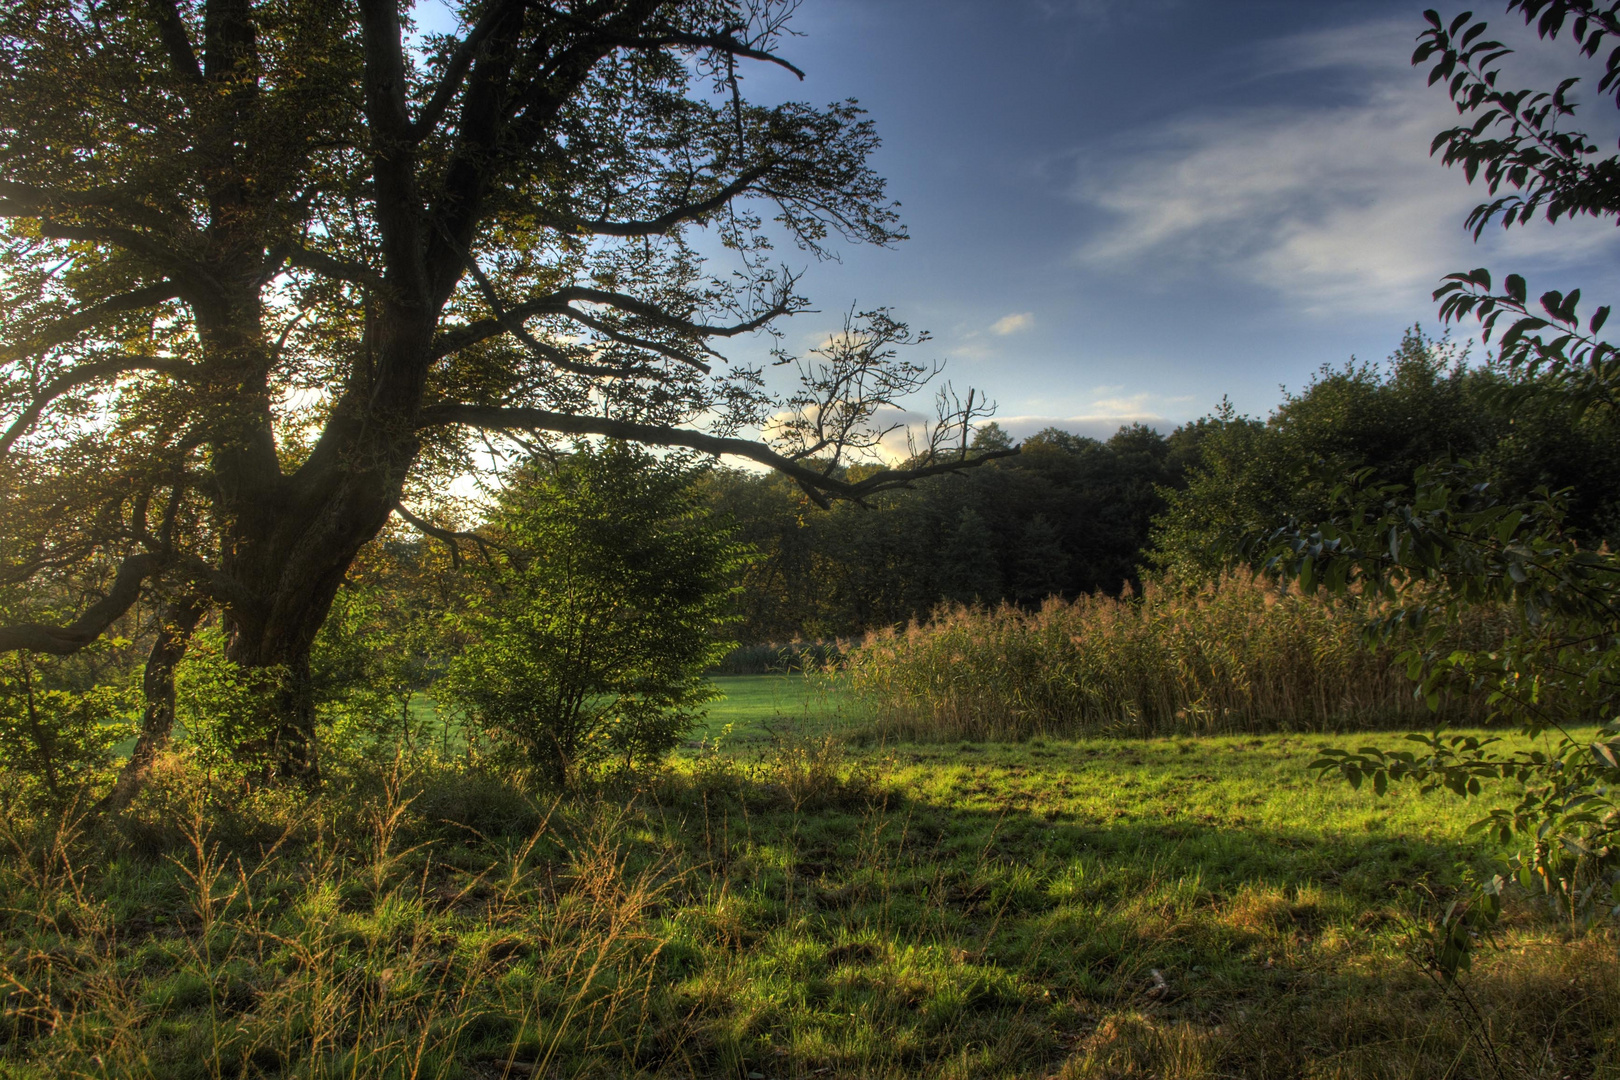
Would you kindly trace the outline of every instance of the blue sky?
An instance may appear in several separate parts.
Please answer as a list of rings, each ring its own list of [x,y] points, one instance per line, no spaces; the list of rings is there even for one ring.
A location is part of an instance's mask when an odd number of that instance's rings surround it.
[[[749,97],[759,101],[860,99],[885,141],[876,161],[913,237],[892,249],[844,248],[840,262],[815,264],[791,248],[783,253],[819,310],[788,322],[785,345],[802,352],[826,340],[850,305],[883,306],[934,336],[916,358],[942,359],[959,390],[971,385],[998,400],[1000,421],[1020,438],[1050,424],[1103,438],[1124,422],[1143,421],[1164,430],[1212,411],[1226,395],[1240,411],[1262,416],[1322,365],[1386,358],[1412,323],[1440,331],[1430,294],[1445,273],[1481,265],[1526,274],[1533,292],[1581,286],[1590,303],[1620,297],[1616,228],[1595,220],[1490,232],[1476,245],[1463,220],[1485,193],[1427,155],[1432,135],[1457,121],[1448,99],[1408,62],[1422,23],[1422,3],[1349,0],[803,0],[780,52],[808,73],[803,83],[769,64],[745,68]],[[1600,73],[1565,43],[1541,43],[1493,3],[1492,32],[1520,51],[1507,62],[1504,82],[1549,89],[1566,74]],[[1612,101],[1580,113],[1577,125],[1611,147],[1620,128]],[[734,343],[737,359],[758,360],[764,345]]]
[[[1588,297],[1616,296],[1616,229],[1596,221],[1490,233],[1476,246],[1462,223],[1483,192],[1427,156],[1431,136],[1456,120],[1445,95],[1407,62],[1422,23],[1421,4],[1323,0],[804,0],[783,53],[808,72],[803,84],[772,68],[749,71],[755,98],[860,99],[885,140],[875,165],[888,179],[913,238],[892,250],[845,249],[841,263],[811,266],[804,285],[825,315],[796,318],[787,340],[804,348],[823,338],[848,304],[887,305],[936,339],[923,349],[945,361],[957,386],[973,384],[998,399],[1002,423],[1021,436],[1050,424],[1100,436],[1133,419],[1167,428],[1209,412],[1226,394],[1241,411],[1262,415],[1279,401],[1279,384],[1298,389],[1320,365],[1386,357],[1414,321],[1439,330],[1430,293],[1445,272],[1482,265],[1525,273],[1533,289],[1582,287]],[[1498,12],[1491,28],[1521,52],[1508,65],[1507,78],[1539,85],[1587,68],[1566,44],[1546,45]],[[1613,130],[1614,106],[1601,102],[1582,121],[1593,134]]]

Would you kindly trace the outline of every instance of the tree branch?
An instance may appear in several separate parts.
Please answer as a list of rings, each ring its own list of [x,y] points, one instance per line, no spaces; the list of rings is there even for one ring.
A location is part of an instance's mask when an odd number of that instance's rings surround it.
[[[416,120],[410,124],[410,134],[418,142],[433,131],[450,105],[484,43],[509,5],[497,3],[489,6],[450,59],[433,94]]]
[[[50,324],[25,343],[0,351],[0,364],[11,362],[25,355],[36,353],[71,340],[76,334],[90,327],[103,316],[152,307],[177,297],[180,292],[173,282],[163,281],[152,285],[138,288],[100,302]]]
[[[29,623],[0,628],[0,653],[25,650],[57,655],[70,655],[93,643],[117,619],[134,605],[146,580],[161,570],[161,562],[156,556],[143,553],[129,556],[124,560],[106,597],[89,608],[68,627],[59,627]]]
[[[285,256],[291,265],[316,272],[332,279],[355,283],[377,285],[384,280],[381,272],[365,264],[348,261],[318,250],[297,246],[285,248]]]
[[[780,301],[765,312],[740,324],[721,326],[693,322],[665,311],[654,304],[626,294],[582,286],[566,286],[550,294],[550,298],[566,303],[578,300],[615,308],[641,316],[655,322],[702,337],[719,337],[728,338],[755,331],[777,318],[791,312],[785,301]]]
[[[1018,449],[992,451],[973,458],[964,457],[909,469],[885,469],[854,483],[819,472],[772,449],[762,442],[730,437],[723,437],[692,430],[602,417],[566,414],[534,408],[447,404],[424,408],[420,422],[422,427],[454,424],[493,430],[542,430],[579,435],[598,435],[653,445],[684,447],[715,455],[732,455],[759,462],[796,480],[820,505],[827,506],[827,495],[858,500],[884,490],[902,487],[924,477],[976,467],[989,460],[1018,454]]]
[[[48,239],[110,244],[147,259],[180,286],[187,283],[211,298],[219,296],[223,290],[217,281],[206,268],[138,230],[118,225],[67,225],[48,217],[48,211],[41,207],[0,197],[0,217],[16,217],[33,218],[39,222],[40,234]]]
[[[11,181],[0,181],[0,194],[9,210],[5,216],[34,216],[46,218],[55,210],[98,210],[114,212],[149,229],[168,231],[175,229],[175,220],[136,196],[115,187],[102,187],[85,190],[53,190]]]
[[[420,201],[415,171],[415,143],[406,101],[406,78],[399,10],[396,0],[359,0],[364,70],[364,111],[369,132],[375,213],[388,279],[410,303],[422,303],[426,297],[427,276],[421,240]]]
[[[622,344],[656,353],[687,364],[706,374],[712,371],[712,366],[684,351],[662,343],[623,332],[570,306],[565,305],[561,313],[572,320]]]
[[[515,337],[534,354],[543,360],[572,373],[590,377],[620,375],[626,374],[625,369],[619,366],[586,364],[575,361],[560,349],[537,339],[527,331],[520,318],[513,318],[503,305],[495,288],[470,254],[459,248],[451,238],[446,237],[447,243],[461,254],[466,268],[474,279],[490,307],[500,328]]]
[[[30,428],[50,402],[76,388],[101,379],[135,371],[156,371],[183,378],[192,371],[192,365],[175,359],[120,355],[80,365],[58,375],[37,392],[29,403],[0,437],[0,457],[4,457],[17,440]]]
[[[203,82],[203,73],[183,22],[173,0],[149,0],[149,7],[160,36],[168,52],[172,68],[182,79],[199,84]]]
[[[659,49],[674,45],[690,48],[711,49],[735,56],[753,59],[777,65],[792,73],[802,81],[806,76],[805,72],[791,63],[771,53],[751,47],[729,34],[697,34],[678,32],[669,32],[654,37],[622,39],[615,43],[627,48],[644,49]]]
[[[584,321],[577,310],[569,307],[570,301],[582,301],[617,308],[696,336],[730,338],[755,331],[792,310],[787,301],[779,301],[756,317],[732,326],[720,326],[690,322],[664,311],[655,305],[624,294],[580,286],[568,286],[551,293],[514,304],[505,309],[504,320],[520,322],[536,314],[557,314]],[[474,321],[445,332],[436,339],[432,357],[438,359],[497,335],[506,330],[502,317]]]
[[[759,166],[742,173],[708,198],[678,206],[654,218],[643,221],[612,221],[605,219],[589,220],[566,218],[542,214],[537,219],[544,225],[562,232],[633,238],[665,234],[681,223],[701,217],[721,209],[769,171],[768,166]]]
[[[479,548],[481,554],[488,560],[490,543],[487,539],[475,533],[443,529],[415,515],[401,503],[395,503],[394,510],[405,521],[426,535],[445,543],[450,550],[453,566],[459,568],[461,561],[459,541],[469,541]]]

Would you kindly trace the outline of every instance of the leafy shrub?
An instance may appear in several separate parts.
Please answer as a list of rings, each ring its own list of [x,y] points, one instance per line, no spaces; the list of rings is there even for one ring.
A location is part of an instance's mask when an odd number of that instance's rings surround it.
[[[599,449],[584,446],[554,466],[536,462],[504,497],[490,533],[498,548],[478,575],[483,587],[461,621],[470,644],[451,664],[439,693],[554,783],[615,758],[628,765],[661,755],[676,744],[715,693],[701,675],[733,646],[720,637],[741,552],[693,492],[689,468],[624,444],[610,443]]]
[[[1339,595],[1354,590],[1387,598],[1387,615],[1372,628],[1387,639],[1404,636],[1402,659],[1422,698],[1445,720],[1441,706],[1458,692],[1484,696],[1493,718],[1517,724],[1528,736],[1557,735],[1537,748],[1505,751],[1499,740],[1442,732],[1408,735],[1409,750],[1324,751],[1312,768],[1384,794],[1392,783],[1411,782],[1427,792],[1445,788],[1463,797],[1517,795],[1512,805],[1496,806],[1474,826],[1519,849],[1508,861],[1509,876],[1575,922],[1620,914],[1620,594],[1620,559],[1606,549],[1590,550],[1566,526],[1564,497],[1550,492],[1534,503],[1502,502],[1462,464],[1420,469],[1412,486],[1344,484],[1340,515],[1314,528],[1287,526],[1254,547],[1270,569],[1310,590]],[[1506,877],[1478,880],[1469,898],[1451,905],[1437,930],[1431,963],[1448,977],[1468,966],[1472,937],[1498,918]],[[1462,645],[1447,640],[1447,627],[1489,606],[1503,614],[1504,633],[1498,642]],[[1505,792],[1491,782],[1513,780]]]
[[[263,769],[270,759],[277,720],[274,709],[279,672],[275,669],[245,670],[226,655],[224,636],[216,627],[196,634],[175,673],[175,715],[186,742],[210,775],[246,777]]]
[[[113,761],[115,745],[133,733],[132,717],[140,705],[137,687],[127,683],[108,683],[77,689],[61,661],[20,651],[8,658],[0,673],[0,767],[27,779],[30,790],[57,804],[74,797]]]

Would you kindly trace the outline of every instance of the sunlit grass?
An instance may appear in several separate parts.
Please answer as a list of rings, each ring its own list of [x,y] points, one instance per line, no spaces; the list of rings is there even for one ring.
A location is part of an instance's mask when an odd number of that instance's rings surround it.
[[[1457,1011],[1405,955],[1408,921],[1449,896],[1462,864],[1482,865],[1491,852],[1465,829],[1478,810],[1453,796],[1397,791],[1382,799],[1310,778],[1305,768],[1318,745],[1395,741],[1396,736],[1281,736],[848,747],[812,726],[776,719],[773,736],[680,757],[670,771],[560,798],[533,798],[499,779],[427,764],[396,779],[358,769],[312,805],[268,792],[194,816],[199,778],[171,767],[121,836],[48,837],[12,821],[13,852],[0,862],[6,1015],[2,1064],[14,1076],[569,1076],[960,1077],[1491,1076]],[[1544,915],[1519,902],[1469,984],[1499,1051],[1519,1075],[1617,1076],[1614,937],[1597,931],[1576,942]]]

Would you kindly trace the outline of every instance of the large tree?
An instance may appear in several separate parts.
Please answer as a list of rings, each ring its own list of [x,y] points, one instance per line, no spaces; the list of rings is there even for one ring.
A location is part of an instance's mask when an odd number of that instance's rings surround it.
[[[454,35],[419,34],[398,0],[14,0],[0,15],[0,222],[4,222],[0,325],[4,584],[47,578],[88,598],[71,624],[0,627],[0,649],[69,653],[94,640],[143,596],[169,597],[188,618],[165,620],[152,670],[169,671],[197,603],[219,611],[235,663],[276,673],[277,751],[285,773],[313,768],[309,649],[351,561],[396,510],[462,467],[489,432],[561,431],[741,455],[785,472],[817,497],[855,497],[967,462],[965,433],[975,408],[945,408],[909,469],[844,480],[847,454],[874,446],[882,416],[934,373],[894,355],[913,335],[881,311],[859,317],[799,369],[798,388],[774,394],[760,366],[724,363],[713,343],[766,329],[805,306],[791,270],[773,264],[771,239],[817,257],[833,239],[888,245],[904,234],[869,162],[877,137],[855,103],[753,105],[741,94],[744,64],[793,66],[774,52],[796,0],[463,0]],[[713,270],[698,246],[730,261]],[[160,714],[167,690],[149,686]]]

